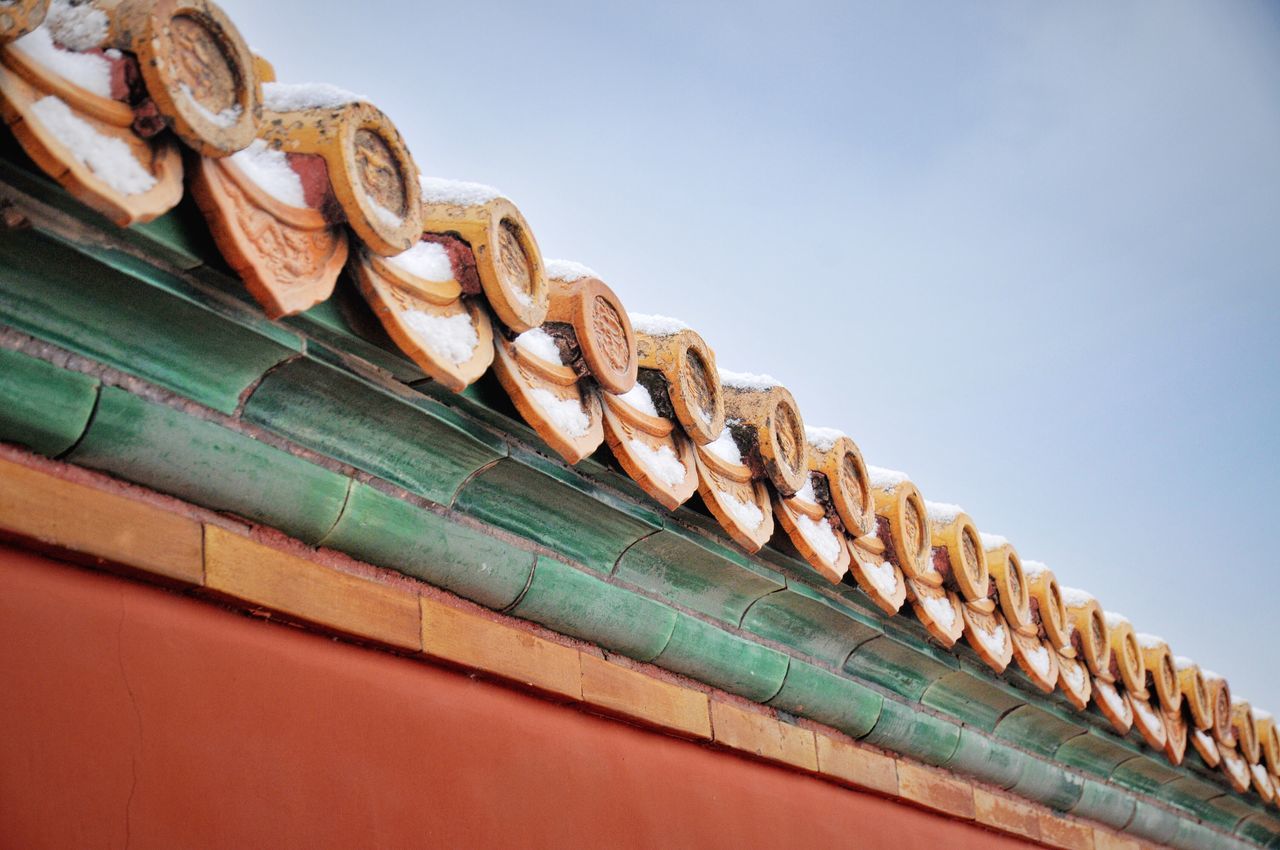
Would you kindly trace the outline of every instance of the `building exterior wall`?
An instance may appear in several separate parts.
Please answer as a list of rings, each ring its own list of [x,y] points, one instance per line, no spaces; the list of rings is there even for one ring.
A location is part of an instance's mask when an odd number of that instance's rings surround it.
[[[175,593],[6,547],[0,549],[0,694],[0,846],[17,848],[382,847],[712,847],[1011,848],[1028,845],[1011,837],[796,772],[598,716],[452,670],[237,613]]]

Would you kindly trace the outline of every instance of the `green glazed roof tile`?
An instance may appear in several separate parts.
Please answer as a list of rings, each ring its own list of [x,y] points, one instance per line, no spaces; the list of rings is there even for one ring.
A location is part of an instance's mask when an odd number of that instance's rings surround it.
[[[878,720],[883,701],[883,696],[859,684],[797,659],[792,658],[781,690],[767,705],[795,714],[807,717],[835,728],[854,738],[867,734]]]
[[[862,740],[908,756],[934,766],[946,764],[954,755],[958,746],[961,726],[937,717],[895,699],[885,698],[880,716],[871,732]]]
[[[552,462],[526,454],[499,461],[476,475],[462,487],[455,501],[458,508],[482,520],[544,545],[596,571],[609,574],[620,556],[637,541],[661,528],[661,520],[655,513],[639,510],[621,511],[616,502],[606,501],[590,484],[564,472]]]
[[[1116,829],[1121,829],[1127,825],[1133,816],[1136,801],[1133,796],[1091,779],[1084,779],[1080,798],[1070,810],[1072,814],[1093,820]]]
[[[745,612],[755,601],[785,587],[783,578],[727,547],[685,531],[677,524],[667,520],[661,530],[636,542],[622,553],[613,572],[617,578],[686,607],[734,626],[740,623]]]
[[[1135,803],[1134,815],[1122,831],[1157,844],[1166,844],[1177,831],[1178,818],[1166,810],[1139,799]]]
[[[350,480],[257,440],[162,405],[148,402],[115,387],[103,387],[96,413],[85,435],[67,459],[77,464],[98,469],[215,510],[231,512],[276,528],[311,544],[319,540],[335,525],[344,504]]]
[[[176,208],[149,222],[135,224],[120,232],[136,243],[146,245],[176,266],[183,269],[193,269],[205,264],[206,258],[221,261],[221,257],[209,233],[205,220],[193,198],[188,193]]]
[[[649,599],[615,586],[575,568],[541,555],[537,560],[532,580],[523,596],[510,612],[516,616],[537,622],[562,633],[594,642],[605,648],[641,661],[651,661],[665,648],[672,635],[677,616],[675,611]]]
[[[921,657],[915,650],[892,637],[886,635],[871,639],[859,645],[845,663],[845,670],[856,676],[875,683],[910,700],[918,701],[930,684],[958,668],[958,663],[953,660],[951,665]]]
[[[973,777],[1005,790],[1014,786],[1020,779],[1029,756],[981,733],[967,726],[961,726],[957,748],[950,759],[943,765],[954,772]]]
[[[1052,754],[1055,759],[1063,763],[1107,779],[1119,764],[1134,757],[1138,752],[1130,746],[1104,734],[1090,727],[1086,734],[1078,735],[1067,740]]]
[[[774,650],[752,643],[685,614],[679,614],[669,643],[654,661],[657,665],[761,703],[777,695],[783,684],[788,665],[788,657]]]
[[[443,505],[449,505],[460,486],[476,471],[506,455],[506,445],[478,428],[469,430],[428,410],[426,405],[439,406],[424,398],[422,407],[414,403],[412,390],[373,385],[310,358],[290,361],[271,371],[257,386],[245,405],[243,418],[288,437],[292,441],[360,469]]]
[[[1203,848],[1213,847],[1220,836],[1210,828],[1191,820],[1181,819],[1178,824],[1178,829],[1168,842],[1170,846],[1179,850],[1203,850]]]
[[[70,449],[84,432],[97,399],[99,383],[97,379],[58,367],[39,359],[9,349],[0,349],[0,440],[24,445],[39,453],[53,457]]]
[[[426,377],[419,367],[391,346],[390,341],[345,272],[339,278],[332,297],[301,314],[281,319],[283,324],[306,333],[309,338],[309,347],[331,349],[334,358],[356,356],[403,382],[421,381]],[[351,328],[354,321],[365,334],[358,333]],[[220,276],[219,281],[225,283],[225,278]],[[239,285],[233,281],[229,285]]]
[[[989,679],[963,669],[946,674],[930,685],[920,697],[921,703],[986,731],[994,730],[998,721],[1013,709],[1024,704],[1024,700],[992,684]]]
[[[759,598],[747,611],[742,620],[743,628],[766,639],[788,646],[839,669],[856,646],[882,633],[879,628],[868,625],[849,609],[796,581],[788,580],[787,587]]]
[[[1121,787],[1151,795],[1157,795],[1162,786],[1177,779],[1181,774],[1176,770],[1145,755],[1139,755],[1131,758],[1118,765],[1113,771],[1110,780]]]
[[[242,393],[270,367],[295,354],[296,350],[235,323],[214,321],[209,311],[130,276],[112,270],[35,232],[8,234],[0,243],[0,313],[8,324],[64,348],[101,361],[225,413],[234,412]]]
[[[997,723],[994,731],[997,736],[1044,756],[1049,756],[1057,752],[1063,743],[1084,733],[1085,729],[1051,713],[1031,705],[1025,705],[1014,709]]]
[[[1062,812],[1070,811],[1081,799],[1085,780],[1080,775],[1062,768],[1052,762],[1035,759],[1029,759],[1025,764],[1022,774],[1011,790],[1015,793],[1038,802]]]
[[[1270,814],[1257,814],[1248,817],[1241,821],[1235,831],[1236,835],[1265,847],[1280,835],[1280,821]]]
[[[535,561],[534,554],[447,515],[439,514],[391,496],[360,482],[355,481],[339,521],[319,543],[361,560],[400,571],[498,611],[513,604],[529,583]]]

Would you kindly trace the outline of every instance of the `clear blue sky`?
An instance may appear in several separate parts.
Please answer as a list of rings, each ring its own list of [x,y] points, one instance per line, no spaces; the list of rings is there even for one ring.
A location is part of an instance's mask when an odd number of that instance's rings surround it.
[[[1280,6],[1265,2],[901,3],[426,3],[403,0],[221,0],[252,45],[275,63],[282,82],[327,81],[368,95],[398,123],[424,173],[498,185],[521,206],[547,256],[582,261],[600,272],[633,311],[678,315],[700,330],[726,368],[773,373],[795,392],[807,424],[839,427],[855,438],[871,463],[907,470],[931,499],[961,503],[983,530],[1008,535],[1025,557],[1046,561],[1066,585],[1079,586],[1230,680],[1237,694],[1280,711],[1277,491],[1280,466]]]

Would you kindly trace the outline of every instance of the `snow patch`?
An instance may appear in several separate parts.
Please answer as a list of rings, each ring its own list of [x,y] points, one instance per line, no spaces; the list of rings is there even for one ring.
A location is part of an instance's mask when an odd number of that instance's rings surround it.
[[[1031,560],[1023,560],[1022,565],[1024,576],[1029,580],[1035,579],[1041,575],[1049,572],[1047,565],[1042,562]]]
[[[53,0],[49,5],[44,24],[49,30],[54,41],[72,50],[83,51],[99,47],[106,41],[109,34],[109,20],[106,13],[87,2],[80,5],[74,5],[68,0]]]
[[[1174,658],[1175,669],[1181,671],[1196,666],[1196,663],[1189,657],[1179,655]]]
[[[1167,642],[1161,637],[1147,633],[1135,633],[1135,638],[1140,648],[1149,650],[1158,648],[1163,645],[1167,646]]]
[[[925,500],[924,504],[928,518],[933,521],[946,525],[953,523],[966,511],[960,506],[955,504],[936,502]]]
[[[761,391],[781,386],[781,382],[769,375],[741,372],[719,369],[718,371],[721,384],[726,387],[739,390]]]
[[[887,493],[891,492],[897,487],[910,481],[906,473],[876,466],[868,465],[867,470],[870,483],[872,487],[877,488]]]
[[[240,104],[234,104],[216,113],[212,112],[199,101],[189,86],[185,82],[180,84],[180,89],[199,114],[206,120],[218,127],[227,128],[234,126],[240,119],[243,113]]]
[[[516,337],[513,344],[521,350],[544,361],[558,365],[564,365],[555,339],[541,327],[537,327],[523,333]]]
[[[614,396],[639,412],[655,417],[659,415],[651,394],[647,387],[638,380],[633,387],[625,393]]]
[[[375,201],[368,199],[371,206],[377,219],[386,227],[390,229],[396,229],[400,227],[404,224],[404,217],[382,206]]]
[[[1077,693],[1083,690],[1087,682],[1086,674],[1082,665],[1065,661],[1060,664],[1061,677],[1067,682],[1069,689],[1073,692]]]
[[[1127,625],[1132,627],[1131,621],[1124,615],[1116,612],[1108,611],[1104,611],[1103,614],[1104,621],[1108,629],[1114,629],[1122,625]]]
[[[815,505],[819,504],[813,485],[812,477],[807,477],[804,484],[796,493],[793,498],[799,499]]]
[[[878,564],[873,562],[864,563],[866,573],[876,587],[885,597],[892,597],[898,589],[898,577],[892,564],[882,560]]]
[[[1096,601],[1096,597],[1084,590],[1065,586],[1060,586],[1060,595],[1064,604],[1069,607],[1075,607],[1087,605]]]
[[[590,419],[580,403],[575,399],[562,399],[543,388],[534,388],[531,393],[532,398],[555,428],[575,438],[585,436],[590,428]]]
[[[801,514],[796,517],[797,526],[806,541],[825,562],[833,563],[838,560],[840,553],[840,543],[829,523],[825,518],[821,520],[814,520],[806,515]]]
[[[933,621],[941,628],[949,631],[955,622],[955,611],[948,596],[944,594],[939,596],[928,595],[919,597],[925,610]]]
[[[456,364],[464,363],[471,359],[480,340],[470,316],[465,312],[445,316],[441,316],[418,310],[410,310],[401,314],[405,324],[421,338],[424,345],[434,353]]]
[[[723,505],[735,522],[751,530],[757,529],[764,522],[764,514],[754,501],[743,501],[733,494],[726,491],[720,491],[721,500]]]
[[[1134,698],[1130,703],[1135,713],[1141,715],[1146,726],[1150,728],[1160,728],[1163,724],[1163,720],[1152,707],[1148,701]]]
[[[52,135],[66,147],[76,161],[89,168],[93,174],[113,189],[125,195],[135,195],[145,193],[156,186],[158,180],[139,163],[128,144],[119,138],[104,135],[74,113],[66,103],[56,96],[48,96],[31,105],[32,112]]]
[[[634,330],[649,336],[668,336],[690,329],[688,325],[679,319],[658,315],[641,314],[628,312],[628,315]]]
[[[628,443],[630,450],[642,460],[645,466],[667,485],[674,487],[684,482],[688,471],[671,447],[665,443],[660,445],[655,449],[647,443],[637,439],[631,439]]]
[[[716,439],[703,447],[721,459],[732,464],[740,465],[744,463],[740,450],[729,428],[725,427]]]
[[[571,282],[587,278],[601,278],[596,272],[583,264],[572,261],[555,259],[546,259],[544,263],[544,268],[548,277]]]
[[[78,53],[62,49],[55,45],[48,26],[42,26],[10,44],[9,48],[19,52],[40,66],[87,91],[105,98],[111,98],[111,62],[101,55],[90,53]]]
[[[307,207],[303,186],[300,178],[290,165],[286,153],[271,147],[262,139],[255,139],[250,145],[230,157],[231,162],[256,185],[273,198],[289,206],[303,208]]]
[[[1130,716],[1130,708],[1118,690],[1109,683],[1099,679],[1093,689],[1094,699],[1100,704],[1105,703],[1111,714],[1123,718]]]
[[[984,550],[991,551],[1009,545],[1009,541],[1006,537],[999,535],[980,532],[979,535]]]
[[[831,451],[838,440],[847,436],[844,432],[837,429],[824,427],[813,427],[805,426],[806,439],[810,446],[821,452]]]
[[[439,178],[420,176],[419,181],[423,199],[425,203],[448,204],[463,206],[482,205],[503,196],[498,189],[484,184]]]
[[[453,280],[453,272],[448,253],[443,246],[438,243],[422,240],[404,252],[386,259],[387,263],[408,274],[423,280],[434,282],[445,282]]]
[[[265,109],[275,112],[287,112],[311,109],[337,109],[355,102],[368,100],[363,96],[326,83],[314,83],[292,84],[276,82],[263,83],[263,105]]]
[[[1023,650],[1022,657],[1036,674],[1044,678],[1048,677],[1051,671],[1051,658],[1048,650],[1040,641],[1035,641]]]

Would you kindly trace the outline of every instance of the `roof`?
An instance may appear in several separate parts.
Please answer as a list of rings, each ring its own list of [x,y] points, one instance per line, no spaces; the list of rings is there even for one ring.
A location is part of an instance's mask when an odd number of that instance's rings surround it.
[[[278,528],[292,536],[407,572],[475,600],[763,703],[824,722],[884,746],[1103,820],[1090,781],[1136,806],[1150,798],[1180,816],[1231,830],[1274,803],[1280,752],[1274,720],[1232,695],[1227,680],[1206,673],[1083,592],[1060,586],[1052,570],[1023,558],[1009,539],[984,534],[960,506],[928,501],[906,475],[868,466],[850,435],[808,427],[792,394],[767,375],[721,372],[710,344],[680,320],[630,315],[618,295],[590,268],[542,258],[531,225],[497,189],[422,176],[390,119],[366,99],[325,86],[281,86],[216,5],[198,0],[180,22],[143,3],[110,14],[54,1],[44,30],[31,4],[11,16],[0,54],[0,104],[17,144],[1,169],[11,225],[35,225],[0,245],[0,350],[12,403],[0,437]],[[556,605],[525,605],[526,591],[560,563],[591,579]],[[447,571],[393,543],[402,523],[438,540]],[[848,716],[866,689],[880,698],[875,718]]]

